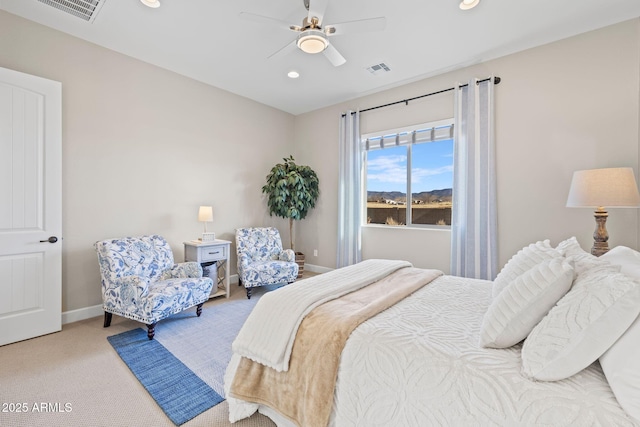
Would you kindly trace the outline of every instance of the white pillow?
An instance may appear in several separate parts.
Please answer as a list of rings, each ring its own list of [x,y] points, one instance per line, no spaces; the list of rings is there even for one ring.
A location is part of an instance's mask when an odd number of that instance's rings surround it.
[[[620,405],[628,414],[640,422],[640,317],[638,317],[628,330],[600,357],[600,361],[602,368],[610,386]]]
[[[591,255],[582,249],[580,245],[575,236],[573,236],[559,243],[556,248],[563,256],[568,257],[574,255],[582,255],[584,254]]]
[[[640,312],[640,282],[618,272],[616,266],[612,266],[607,263],[600,263],[577,275],[572,288],[531,332],[526,340],[522,349],[523,374],[537,380],[552,381],[566,378],[584,369],[601,356],[628,328]]]
[[[608,261],[612,264],[621,266],[621,272],[635,278],[640,278],[640,253],[630,248],[623,246],[617,246],[599,257],[599,259]]]
[[[631,416],[640,422],[640,318],[639,316],[627,331],[599,359],[606,377],[613,392],[623,409]],[[605,259],[615,265],[621,265],[621,273],[636,278],[640,278],[640,253],[630,248],[622,246],[617,246],[601,256],[600,259]]]
[[[551,247],[549,239],[533,243],[519,250],[505,265],[494,280],[492,291],[492,297],[496,298],[501,291],[511,282],[516,278],[545,260],[556,258],[561,256],[560,252]]]
[[[599,258],[583,250],[574,236],[559,243],[556,248],[564,257],[571,258],[574,262],[574,268],[577,275],[597,265],[607,265],[608,261]]]
[[[480,342],[482,347],[506,348],[516,344],[523,340],[567,291],[571,288],[574,276],[574,270],[571,261],[567,261],[562,258],[555,258],[544,261],[526,272],[511,282],[493,301],[484,317],[481,329]]]

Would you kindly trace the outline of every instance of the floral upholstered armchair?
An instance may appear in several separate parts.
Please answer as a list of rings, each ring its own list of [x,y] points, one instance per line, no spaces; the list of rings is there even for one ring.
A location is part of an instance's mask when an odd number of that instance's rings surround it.
[[[156,323],[160,320],[197,305],[196,314],[200,317],[203,303],[208,300],[213,284],[212,278],[202,277],[202,269],[199,263],[193,262],[174,264],[173,253],[166,240],[158,235],[130,237],[100,241],[95,243],[101,273],[103,308],[105,312],[104,327],[110,326],[112,313],[144,323],[148,326],[148,339],[153,339]]]
[[[264,228],[241,228],[236,230],[237,266],[239,281],[239,285],[244,285],[247,292],[247,298],[251,297],[252,288],[265,285],[284,284],[292,283],[296,280],[298,272],[298,266],[295,261],[295,253],[290,249],[283,250],[279,231],[273,227]]]

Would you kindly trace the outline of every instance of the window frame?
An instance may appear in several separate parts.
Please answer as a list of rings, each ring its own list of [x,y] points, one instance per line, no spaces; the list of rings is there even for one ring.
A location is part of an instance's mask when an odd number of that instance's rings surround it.
[[[412,147],[416,144],[427,144],[432,142],[441,141],[452,140],[454,151],[456,150],[455,127],[454,117],[425,123],[364,134],[360,135],[360,149],[363,164],[362,171],[361,187],[362,197],[362,211],[364,214],[361,219],[362,226],[380,228],[409,228],[424,229],[447,230],[451,229],[451,225],[423,224],[414,224],[412,221],[412,189],[411,185],[412,159],[413,154]],[[385,148],[371,148],[370,146],[372,141],[380,141],[380,144],[385,145],[385,141],[394,139],[396,146],[405,146],[407,151],[406,203],[406,224],[402,225],[392,225],[375,223],[373,224],[367,223],[367,201],[368,197],[367,184],[368,156],[366,152],[371,151],[383,150]],[[399,143],[399,135],[407,136],[427,131],[431,131],[431,139],[428,141],[407,141]],[[445,138],[434,138],[435,130],[449,128],[449,137]]]

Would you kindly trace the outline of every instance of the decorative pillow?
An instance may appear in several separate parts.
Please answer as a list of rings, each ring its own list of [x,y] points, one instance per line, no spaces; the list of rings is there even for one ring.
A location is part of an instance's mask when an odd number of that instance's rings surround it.
[[[619,403],[629,415],[640,421],[640,363],[640,318],[639,316],[631,326],[599,359],[603,370],[610,386]],[[640,278],[640,253],[628,247],[618,246],[603,254],[599,259],[605,259],[615,265],[620,265],[622,273],[634,278]]]
[[[621,272],[633,278],[640,278],[640,253],[630,248],[623,246],[617,246],[599,257],[600,260],[606,260],[612,264],[621,266]]]
[[[522,349],[523,372],[526,376],[540,380],[551,381],[567,378],[585,368],[597,359],[625,332],[640,313],[640,282],[618,272],[617,267],[601,261],[589,269],[577,274],[572,288],[531,332],[526,340]]]
[[[602,368],[610,386],[620,405],[628,414],[640,422],[640,317],[638,317],[628,330],[614,343],[612,347],[608,350],[600,357],[600,361]]]
[[[494,280],[492,291],[492,297],[494,298],[511,282],[516,278],[540,263],[545,260],[556,258],[561,256],[560,252],[551,247],[549,239],[533,243],[525,247],[519,251],[508,261]]]
[[[563,256],[567,257],[575,255],[589,255],[593,256],[582,249],[575,236],[573,236],[559,243],[556,248]]]
[[[575,237],[572,237],[559,243],[556,248],[564,257],[571,258],[574,262],[574,268],[577,275],[595,266],[601,265],[608,265],[609,263],[605,260],[603,260],[583,250]]]
[[[516,344],[524,339],[558,301],[571,287],[574,276],[572,261],[567,261],[562,258],[554,258],[542,262],[515,279],[495,298],[484,317],[481,329],[480,343],[482,347],[506,348]]]

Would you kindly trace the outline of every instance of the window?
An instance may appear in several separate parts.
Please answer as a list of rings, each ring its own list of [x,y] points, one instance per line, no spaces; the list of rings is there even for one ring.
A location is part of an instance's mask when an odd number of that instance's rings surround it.
[[[371,224],[422,226],[450,226],[451,220],[453,177],[453,119],[365,135],[361,136],[361,146],[365,154],[365,182],[366,223]]]

